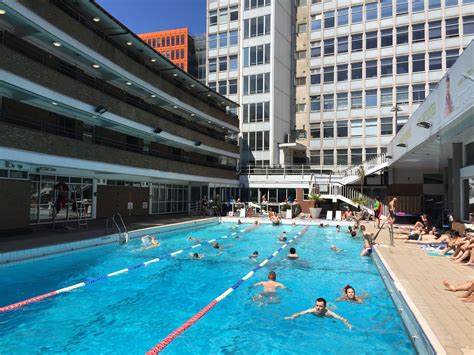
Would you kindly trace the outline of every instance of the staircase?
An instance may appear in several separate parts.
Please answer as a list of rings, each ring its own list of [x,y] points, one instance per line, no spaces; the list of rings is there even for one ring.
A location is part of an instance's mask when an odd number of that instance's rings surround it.
[[[381,170],[390,165],[391,157],[386,155],[386,153],[383,153],[369,160],[362,162],[362,164],[350,167],[338,173],[338,175],[341,175],[339,182],[344,185],[356,183],[360,178],[358,173],[361,166],[364,168],[365,176],[373,174]]]

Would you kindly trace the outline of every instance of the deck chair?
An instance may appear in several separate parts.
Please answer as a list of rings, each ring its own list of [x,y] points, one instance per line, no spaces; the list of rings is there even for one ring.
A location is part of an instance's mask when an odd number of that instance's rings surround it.
[[[327,211],[326,220],[332,220],[333,218],[333,211],[331,210],[329,211]]]
[[[342,219],[342,211],[339,210],[335,212],[335,216],[334,220],[339,221],[343,220]]]

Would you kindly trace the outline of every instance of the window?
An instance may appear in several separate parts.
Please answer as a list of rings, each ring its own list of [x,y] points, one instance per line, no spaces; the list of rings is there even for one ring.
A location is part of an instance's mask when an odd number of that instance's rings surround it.
[[[227,32],[224,32],[219,34],[219,46],[220,48],[228,46],[227,45]]]
[[[404,44],[408,43],[408,26],[404,26],[402,27],[398,27],[397,30],[397,45]]]
[[[175,39],[174,35],[172,38],[171,36],[171,45],[174,46]]]
[[[458,57],[459,56],[459,52],[458,49],[453,49],[455,50],[446,50],[446,68],[450,68],[454,63]]]
[[[429,40],[441,38],[441,21],[431,21],[433,22],[429,22]]]
[[[229,80],[229,95],[236,94],[237,94],[237,80],[235,79],[231,80]]]
[[[377,107],[377,90],[367,90],[366,93],[366,107]]]
[[[392,0],[381,0],[381,17],[384,18],[391,17],[392,15]]]
[[[321,99],[319,95],[317,96],[311,96],[311,111],[314,112],[319,112],[321,107]]]
[[[417,42],[424,41],[425,39],[425,34],[424,23],[420,24],[418,24],[412,25],[412,42]]]
[[[328,150],[323,150],[323,153],[324,165],[333,165],[334,163],[334,153],[332,149]]]
[[[458,19],[456,18],[452,19],[447,19],[446,22],[445,31],[446,29],[446,37],[454,37],[459,36]]]
[[[365,160],[367,161],[373,159],[377,157],[377,148],[366,148],[366,153]]]
[[[393,46],[393,33],[392,29],[388,29],[390,30],[382,30],[381,33],[381,47]]]
[[[310,164],[313,165],[320,165],[320,150],[314,150],[310,151]]]
[[[229,69],[230,71],[237,70],[238,65],[237,64],[237,55],[231,55],[233,56],[229,56]]]
[[[217,71],[217,59],[215,58],[209,58],[209,70],[208,68],[209,73],[212,73]]]
[[[397,15],[406,14],[408,13],[408,0],[396,0],[396,11]]]
[[[324,12],[324,28],[326,29],[333,28],[334,26],[334,11]]]
[[[424,0],[412,0],[412,11],[413,13],[418,12],[423,12],[424,10]]]
[[[297,33],[306,33],[307,31],[307,26],[304,22],[304,24],[298,24],[297,27]]]
[[[337,93],[337,109],[340,110],[346,110],[348,107],[348,94],[346,93]]]
[[[361,51],[363,46],[363,43],[362,34],[356,34],[352,35],[352,52],[359,51]]]
[[[397,74],[407,74],[408,72],[408,56],[400,56],[396,58],[397,62]]]
[[[409,102],[409,91],[408,86],[399,86],[401,87],[397,87],[396,100],[397,103],[400,104],[408,104]]]
[[[313,69],[311,70],[311,74],[310,78],[311,82],[312,85],[316,84],[320,84],[321,80],[320,79],[320,70],[318,67],[317,69]]]
[[[352,80],[362,79],[362,62],[358,62],[360,63],[352,63],[351,77],[351,81]]]
[[[458,0],[445,0],[445,5],[448,6],[457,6],[458,4]]]
[[[215,91],[216,89],[216,82],[209,82],[208,84],[209,88]]]
[[[311,58],[321,57],[321,50],[320,41],[313,41],[315,42],[311,42]]]
[[[354,149],[356,148],[352,148],[351,151],[351,164],[354,165],[358,165],[362,163],[362,149],[360,148]]]
[[[228,15],[228,11],[226,10],[220,9],[219,14],[219,24],[223,24],[227,23],[229,18]]]
[[[370,49],[377,48],[377,31],[373,31],[375,32],[370,32],[366,33],[366,49]]]
[[[397,116],[396,129],[397,134],[404,125],[405,125],[408,120],[408,116]]]
[[[334,67],[332,66],[327,66],[329,67],[324,67],[324,83],[329,83],[334,81]]]
[[[422,54],[418,54],[412,55],[412,71],[415,72],[425,71],[425,55],[424,53]]]
[[[271,21],[270,15],[262,16],[244,20],[244,38],[260,36],[270,33],[270,29]]]
[[[230,21],[234,21],[238,20],[238,10],[237,6],[234,6],[229,9],[230,13]]]
[[[343,8],[345,9],[339,9],[338,12],[338,21],[337,25],[340,26],[347,25],[348,23],[348,8]]]
[[[429,5],[429,9],[431,10],[432,9],[440,8],[441,6],[441,0],[430,0],[428,1]]]
[[[337,81],[344,81],[348,80],[348,65],[346,64],[342,64],[344,65],[338,65],[337,68]]]
[[[371,3],[366,3],[365,8],[366,6],[366,21],[376,20],[378,16],[377,14],[378,12],[378,4],[377,2],[373,2]]]
[[[325,39],[324,42],[324,56],[333,55],[334,53],[334,39]]]
[[[377,77],[377,60],[374,60],[370,61],[366,61],[366,79],[368,78]]]
[[[381,76],[391,76],[393,72],[392,58],[388,58],[386,59],[382,59],[381,62]]]
[[[362,91],[355,91],[351,92],[351,108],[354,109],[362,108]]]
[[[209,14],[209,26],[212,26],[217,24],[217,11],[210,11]]]
[[[317,31],[321,30],[321,15],[314,15],[313,17],[312,15],[311,26],[311,31]]]
[[[425,85],[423,84],[419,85],[413,85],[412,90],[412,102],[414,103],[419,102],[423,102],[425,98]]]
[[[348,137],[348,122],[347,120],[344,120],[340,121],[336,121],[337,127],[337,137],[342,137],[340,138],[347,137]],[[346,95],[346,100],[347,98],[347,93]]]
[[[270,62],[270,44],[262,45],[244,48],[244,65],[245,67],[257,65],[262,64],[266,64]]]
[[[474,34],[474,16],[464,16],[463,19],[463,34],[466,35],[470,34]]]
[[[183,35],[181,35],[181,44],[185,44],[185,36]]]
[[[345,53],[349,52],[348,51],[348,36],[337,37],[338,53],[338,54]]]
[[[271,0],[245,0],[244,8],[246,9],[250,9],[262,7],[267,6],[271,4]]]
[[[356,119],[358,120],[351,120],[351,136],[355,137],[362,136],[362,120],[360,119]]]
[[[229,34],[229,45],[232,46],[237,45],[238,43],[238,31],[230,31]]]
[[[366,119],[365,124],[365,128],[366,136],[377,136],[377,119],[375,118],[369,118],[371,119]],[[368,159],[370,158],[365,158]]]
[[[219,71],[226,71],[227,69],[227,57],[225,56],[221,57],[219,57]]]
[[[390,117],[382,117],[381,119],[380,134],[383,135],[392,135],[393,133],[393,119]]]
[[[314,139],[319,139],[321,138],[321,134],[320,123],[316,123],[311,125],[311,138]]]
[[[227,95],[227,81],[225,80],[223,80],[218,82],[219,84],[219,93],[222,95]]]
[[[295,83],[296,86],[302,86],[306,85],[306,78],[304,77],[300,78],[296,78]]]
[[[307,58],[306,57],[306,50],[302,50],[304,51],[297,51],[296,55],[297,59],[298,60]]]
[[[382,88],[381,91],[381,106],[392,106],[393,100],[392,88]]]
[[[348,160],[347,149],[337,149],[337,164],[340,165],[348,165]]]
[[[363,16],[363,9],[362,5],[358,5],[360,6],[352,6],[351,10],[352,14],[352,21],[351,19],[352,24],[354,24],[362,22]]]
[[[269,88],[270,74],[268,73],[263,73],[265,74],[249,75],[243,77],[244,87],[244,95],[259,93],[264,93],[269,92]]]
[[[302,113],[306,111],[306,104],[296,104],[296,112],[298,113]]]
[[[326,138],[334,138],[334,122],[324,122],[323,125],[323,137]]]
[[[215,34],[211,34],[213,35],[209,35],[209,47],[210,49],[214,49],[217,48],[217,35]]]
[[[323,111],[333,111],[334,109],[334,94],[327,94],[323,95]],[[325,136],[326,138],[326,135]]]

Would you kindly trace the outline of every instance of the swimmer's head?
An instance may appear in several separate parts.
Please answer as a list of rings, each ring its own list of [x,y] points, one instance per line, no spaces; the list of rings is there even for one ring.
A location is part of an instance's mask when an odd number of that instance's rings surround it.
[[[336,229],[339,229],[341,227],[338,225],[336,225]]]
[[[322,227],[325,225],[322,223],[321,222],[319,226]]]
[[[276,279],[276,273],[274,271],[270,271],[272,272],[269,272],[268,277],[269,280],[275,281]]]
[[[287,232],[285,231],[281,233],[284,235],[287,235]]]
[[[296,253],[296,249],[292,247],[291,249],[290,247],[290,254],[295,254]]]
[[[352,227],[350,225],[348,228],[349,231],[352,231]]]
[[[352,286],[348,285],[347,284],[344,288],[344,292],[350,300],[355,298],[355,290]]]
[[[354,231],[351,232],[351,237],[356,237],[357,233]]]
[[[218,242],[214,242],[213,244],[213,248],[219,248],[219,246]]]
[[[284,237],[283,236],[282,241],[287,241],[287,239],[288,238]]]
[[[252,255],[254,256],[258,256],[259,255],[258,251],[254,251]]]
[[[194,259],[199,259],[200,257],[198,253],[194,253],[193,256]]]
[[[318,298],[315,303],[315,308],[318,313],[323,311],[326,307],[327,302],[326,301],[324,298]]]
[[[334,245],[331,245],[330,248],[331,250],[335,250],[338,248]]]

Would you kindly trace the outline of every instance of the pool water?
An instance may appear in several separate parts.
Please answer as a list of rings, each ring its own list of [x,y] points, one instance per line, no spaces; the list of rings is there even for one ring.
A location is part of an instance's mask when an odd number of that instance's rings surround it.
[[[165,349],[162,353],[225,354],[321,354],[346,352],[392,354],[415,354],[414,350],[386,289],[371,259],[358,256],[363,242],[351,239],[348,233],[338,232],[332,227],[323,228],[313,226],[294,244],[301,259],[293,262],[285,258],[288,248],[284,250]],[[219,241],[222,246],[231,246],[216,257],[217,251],[206,245],[192,250],[207,255],[201,260],[191,260],[189,255],[184,253],[76,290],[28,305],[22,309],[0,314],[0,353],[114,353],[143,354],[258,265],[247,256],[258,249],[260,262],[281,246],[275,236],[287,230],[289,239],[302,230],[302,226],[277,226],[263,225],[242,235],[240,239],[223,239]],[[126,246],[108,245],[48,259],[0,267],[0,307],[147,261],[167,252],[172,252],[197,243],[187,240],[188,235],[206,240],[234,233],[230,224],[215,225],[159,235],[160,247],[139,252],[140,240],[133,240]],[[261,288],[248,288],[252,284],[266,279],[270,270],[276,270],[278,281],[284,283],[291,291],[278,291],[279,304],[262,304],[251,299]],[[350,331],[341,321],[307,315],[289,321],[283,317],[313,307],[316,297],[324,297],[329,303],[329,308],[348,319],[354,328]],[[364,305],[335,301],[346,284],[352,285],[359,294],[369,293]],[[339,254],[329,249],[333,244],[345,250]]]

